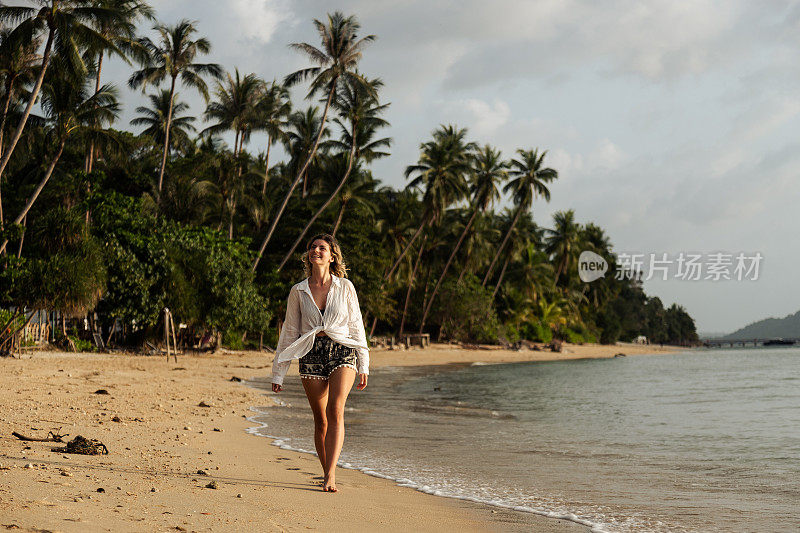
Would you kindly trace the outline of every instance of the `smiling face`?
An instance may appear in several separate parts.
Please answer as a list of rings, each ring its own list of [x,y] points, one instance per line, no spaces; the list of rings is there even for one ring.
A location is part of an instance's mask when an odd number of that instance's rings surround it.
[[[315,239],[312,243],[308,251],[308,260],[313,265],[319,265],[321,266],[328,265],[334,261],[329,243],[321,239]]]

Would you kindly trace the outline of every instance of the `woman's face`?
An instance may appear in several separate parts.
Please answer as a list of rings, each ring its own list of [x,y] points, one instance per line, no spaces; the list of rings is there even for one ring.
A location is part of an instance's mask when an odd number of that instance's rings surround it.
[[[310,264],[323,265],[328,265],[333,262],[333,259],[329,243],[321,239],[317,239],[312,244],[308,252],[308,256]]]

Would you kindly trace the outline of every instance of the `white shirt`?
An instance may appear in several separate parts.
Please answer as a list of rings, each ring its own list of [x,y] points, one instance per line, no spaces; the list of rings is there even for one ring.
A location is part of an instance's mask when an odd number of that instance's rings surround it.
[[[332,280],[325,306],[324,316],[314,301],[307,278],[293,286],[289,293],[286,314],[273,361],[272,383],[282,384],[292,360],[301,358],[311,350],[317,333],[324,331],[330,339],[340,344],[357,349],[357,373],[368,374],[369,354],[363,321],[355,289],[350,280],[332,275]]]

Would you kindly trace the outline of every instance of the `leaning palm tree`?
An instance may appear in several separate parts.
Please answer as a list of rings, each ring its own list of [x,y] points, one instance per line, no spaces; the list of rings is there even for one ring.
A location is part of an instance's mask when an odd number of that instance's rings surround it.
[[[172,118],[169,125],[169,148],[180,146],[189,142],[189,132],[195,132],[196,130],[192,123],[195,121],[195,117],[182,115],[183,112],[189,109],[189,105],[179,100],[177,93],[172,95],[165,89],[155,94],[148,95],[150,106],[138,106],[135,111],[140,114],[129,123],[133,126],[147,126],[141,133],[150,137],[157,145],[162,146],[167,138],[167,118],[169,114],[170,104],[172,105]]]
[[[490,264],[481,286],[485,286],[492,273],[493,269],[515,226],[521,214],[530,209],[536,196],[540,196],[549,202],[550,198],[550,192],[546,184],[558,178],[557,170],[543,167],[546,150],[539,154],[538,149],[532,150],[517,149],[519,159],[511,159],[511,167],[510,176],[515,178],[504,187],[503,192],[511,191],[513,201],[516,206],[516,212],[503,240]]]
[[[192,40],[193,34],[197,31],[195,22],[184,19],[173,26],[158,24],[153,28],[159,33],[160,39],[158,45],[154,43],[148,38],[139,38],[139,44],[146,52],[142,64],[143,68],[135,72],[128,81],[130,87],[135,89],[141,87],[143,91],[150,84],[158,85],[168,78],[170,85],[170,103],[167,115],[163,152],[158,179],[158,192],[161,193],[169,146],[169,136],[173,110],[173,101],[178,77],[184,85],[195,89],[208,101],[208,89],[203,77],[207,75],[219,79],[224,71],[218,64],[203,64],[194,62],[198,54],[209,54],[211,46],[207,38]]]
[[[257,104],[256,116],[254,128],[267,134],[267,147],[264,164],[265,171],[263,184],[261,193],[263,197],[266,193],[267,183],[269,179],[269,163],[271,146],[284,139],[284,131],[287,126],[287,119],[291,112],[291,104],[288,89],[278,84],[273,81],[263,92]]]
[[[335,236],[341,224],[347,207],[360,207],[370,215],[374,215],[376,211],[376,207],[374,201],[374,195],[375,181],[369,172],[362,171],[355,173],[352,179],[342,188],[339,194],[339,211],[330,235]]]
[[[560,276],[568,271],[569,266],[575,262],[578,256],[580,239],[580,225],[574,221],[574,210],[556,212],[553,216],[554,228],[547,230],[548,235],[545,239],[545,251],[552,256],[558,266],[557,267],[553,283],[554,286],[558,283]]]
[[[337,119],[337,123],[344,132],[344,141],[350,145],[337,144],[341,147],[346,146],[348,152],[347,167],[340,180],[338,185],[307,223],[279,265],[278,270],[282,269],[300,243],[319,216],[324,212],[337,196],[344,186],[352,172],[354,165],[358,165],[358,156],[366,149],[372,159],[380,156],[377,147],[389,145],[391,141],[387,138],[376,140],[371,140],[377,129],[388,126],[388,122],[379,116],[390,104],[379,104],[377,97],[377,91],[383,84],[380,79],[366,80],[366,85],[360,83],[345,83],[337,93],[334,105],[349,124],[347,127]]]
[[[13,38],[11,29],[5,28],[0,31],[0,74],[3,92],[2,101],[2,116],[0,120],[0,156],[4,151],[4,136],[7,117],[12,103],[20,97],[24,86],[28,85],[34,81],[41,57],[37,54],[37,50],[41,44],[39,40],[24,40],[20,42]]]
[[[512,237],[508,246],[504,252],[505,258],[492,294],[492,299],[494,299],[503,282],[508,267],[511,262],[516,262],[525,252],[529,245],[535,245],[541,241],[544,230],[538,227],[533,221],[532,217],[528,215],[521,218],[512,231]]]
[[[390,278],[417,237],[422,233],[423,229],[439,220],[448,206],[464,198],[468,192],[467,176],[471,171],[471,156],[476,144],[465,141],[467,130],[450,125],[441,127],[433,133],[433,140],[422,144],[420,158],[417,164],[406,167],[406,178],[417,175],[407,187],[424,188],[423,201],[424,209],[419,227],[385,275],[385,280]]]
[[[487,145],[474,155],[474,168],[471,177],[472,213],[446,263],[424,310],[420,325],[420,332],[422,332],[427,318],[439,289],[454,259],[479,212],[486,212],[500,196],[498,185],[508,177],[507,171],[508,165],[502,158],[501,151]]]
[[[362,50],[365,44],[374,40],[374,35],[357,38],[360,25],[354,16],[345,17],[342,13],[337,11],[332,15],[328,15],[327,24],[315,19],[314,23],[322,40],[322,50],[307,43],[292,43],[291,47],[307,55],[310,60],[319,66],[302,69],[287,76],[283,83],[288,87],[312,77],[308,98],[327,91],[327,98],[318,135],[303,165],[297,173],[282,203],[273,219],[269,229],[260,247],[252,268],[254,272],[294,191],[312,160],[319,144],[334,95],[340,81],[345,80],[366,85],[365,80],[354,71],[362,56]]]
[[[94,29],[104,23],[110,23],[120,15],[116,10],[97,6],[92,0],[37,0],[42,8],[0,5],[0,24],[18,24],[8,37],[14,41],[21,43],[32,43],[42,37],[45,41],[39,71],[29,95],[27,104],[6,150],[0,159],[0,180],[20,139],[40,91],[54,51],[58,53],[64,70],[74,73],[80,79],[88,70],[80,55],[82,48],[88,47],[118,51],[117,46]]]
[[[4,151],[4,135],[6,127],[6,121],[11,104],[19,98],[24,86],[33,82],[40,59],[36,51],[40,45],[39,39],[19,41],[12,37],[11,29],[1,29],[0,34],[0,77],[2,81],[3,93],[2,116],[0,120],[0,158]],[[2,188],[0,183],[0,229],[3,229],[4,219],[2,205]]]
[[[139,44],[136,38],[136,24],[142,19],[152,20],[154,16],[154,9],[145,2],[138,0],[96,0],[96,5],[115,11],[118,15],[112,19],[100,22],[96,30],[107,39],[115,44],[121,55],[117,53],[126,63],[130,63],[130,58],[141,58],[145,51]],[[101,84],[101,76],[105,50],[103,46],[98,51],[91,48],[87,50],[87,57],[96,58],[94,66],[95,76],[95,91],[99,91]],[[95,139],[90,139],[86,164],[86,171],[91,173],[95,157]]]
[[[87,129],[114,122],[120,111],[116,89],[110,85],[106,85],[93,94],[89,91],[86,81],[76,86],[73,74],[54,71],[43,84],[41,105],[49,124],[49,133],[53,138],[56,148],[55,153],[49,163],[42,178],[13,223],[18,224],[24,219],[50,178],[63,152],[67,141],[71,136],[80,134]],[[9,240],[5,238],[0,248],[0,254],[4,251]]]

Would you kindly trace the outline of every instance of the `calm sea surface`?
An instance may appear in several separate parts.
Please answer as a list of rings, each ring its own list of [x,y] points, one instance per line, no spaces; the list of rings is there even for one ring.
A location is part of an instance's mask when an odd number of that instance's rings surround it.
[[[374,370],[367,391],[351,393],[346,416],[347,434],[341,462],[428,492],[503,505],[555,516],[570,516],[600,531],[800,531],[800,347],[692,351],[667,355],[585,360],[472,366],[455,368],[391,368]],[[258,407],[254,420],[264,424],[253,433],[280,438],[282,446],[313,451],[311,415],[298,377],[287,379],[285,392],[275,397],[285,404]]]

